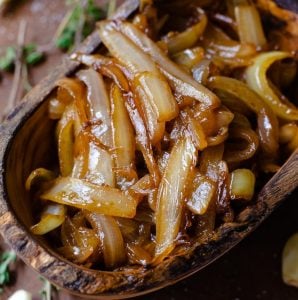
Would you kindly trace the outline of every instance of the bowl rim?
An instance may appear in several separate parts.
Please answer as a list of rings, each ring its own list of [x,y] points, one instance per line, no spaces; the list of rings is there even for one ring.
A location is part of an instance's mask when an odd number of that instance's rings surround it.
[[[194,244],[193,250],[190,254],[170,258],[155,268],[145,270],[141,282],[133,278],[136,272],[113,272],[90,270],[79,266],[64,259],[52,250],[44,247],[29,233],[27,228],[20,221],[9,204],[5,175],[7,156],[16,135],[30,117],[43,103],[55,87],[56,79],[73,74],[80,65],[80,63],[72,61],[66,56],[60,65],[36,86],[10,114],[4,124],[0,125],[0,233],[12,248],[23,261],[37,272],[64,290],[74,295],[94,299],[115,299],[115,295],[120,299],[146,294],[175,283],[191,275],[214,261],[237,244],[260,224],[290,192],[298,187],[298,151],[295,152],[283,166],[279,172],[271,178],[257,196],[257,200],[255,204],[244,209],[233,223],[227,223],[220,227],[217,233],[217,239],[211,240],[207,243],[199,246]],[[101,43],[98,35],[95,30],[76,51],[91,53],[95,51]],[[114,17],[125,19],[139,7],[139,0],[127,0],[117,11]],[[114,280],[118,285],[116,289],[108,289],[102,292],[100,286],[109,283],[109,280]],[[282,191],[278,188],[281,183],[287,185]],[[61,276],[69,276],[65,282],[61,282]],[[160,279],[154,272],[159,271]],[[295,170],[291,174],[290,170]]]

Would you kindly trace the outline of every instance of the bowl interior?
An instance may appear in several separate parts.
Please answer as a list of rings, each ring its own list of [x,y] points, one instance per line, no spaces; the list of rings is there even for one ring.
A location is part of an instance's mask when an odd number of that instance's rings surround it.
[[[32,170],[41,167],[48,168],[53,164],[56,157],[54,143],[54,131],[55,122],[48,118],[47,113],[48,102],[46,100],[23,125],[16,134],[11,144],[10,150],[8,153],[6,171],[6,185],[9,202],[19,221],[28,228],[33,225],[34,220],[32,211],[34,213],[32,198],[31,200],[30,193],[25,188],[25,182]]]

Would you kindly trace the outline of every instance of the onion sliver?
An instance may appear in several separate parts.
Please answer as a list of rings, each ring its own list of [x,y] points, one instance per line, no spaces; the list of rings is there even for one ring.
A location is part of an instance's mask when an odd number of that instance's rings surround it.
[[[133,218],[136,212],[137,200],[117,189],[106,186],[98,186],[83,180],[67,177],[60,177],[53,181],[52,186],[41,195],[41,199],[48,200],[62,204],[69,205],[82,209],[85,209],[89,211],[114,216]]]
[[[103,249],[103,253],[105,265],[108,268],[114,268],[124,263],[126,259],[126,254],[123,238],[119,226],[115,220],[115,219],[108,216],[94,213],[86,212],[85,215],[92,227],[96,232],[101,241]]]
[[[55,229],[60,226],[64,222],[66,210],[64,206],[59,204],[51,204],[47,205],[41,216],[41,221],[30,228],[31,232],[37,235],[42,235],[47,233]]]
[[[270,66],[276,61],[291,57],[291,56],[288,52],[274,51],[269,52],[260,54],[254,59],[253,64],[246,69],[246,82],[254,91],[258,93],[261,98],[268,104],[277,116],[283,119],[291,121],[298,121],[298,108],[288,102],[283,102],[284,100],[280,99],[278,95],[274,91],[271,87],[266,74]]]
[[[190,138],[184,137],[179,140],[172,150],[163,176],[158,190],[156,216],[156,245],[154,262],[158,263],[172,251],[175,246],[175,240],[179,231],[182,215],[182,210],[184,203],[185,189],[189,179],[189,175],[196,163],[197,157],[197,151]]]
[[[131,24],[127,22],[118,22],[116,26],[120,30],[145,52],[149,54],[152,58],[159,66],[161,70],[171,83],[173,89],[177,92],[183,96],[193,97],[195,99],[205,104],[206,106],[215,107],[219,106],[220,102],[216,95],[215,95],[209,90],[197,82],[188,74],[180,68],[166,56],[160,48],[149,38],[143,33]]]

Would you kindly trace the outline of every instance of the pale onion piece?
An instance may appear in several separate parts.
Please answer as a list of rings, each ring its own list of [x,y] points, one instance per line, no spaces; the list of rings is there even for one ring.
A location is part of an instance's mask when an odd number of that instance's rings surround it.
[[[30,229],[33,234],[39,235],[43,235],[61,226],[65,219],[66,210],[64,206],[59,204],[50,204],[48,205],[47,205],[41,216],[41,218],[40,222],[31,227]]]
[[[111,269],[121,265],[125,262],[126,258],[126,253],[123,238],[119,227],[115,219],[109,216],[94,213],[86,212],[86,217],[92,227],[96,232],[102,243],[104,260],[106,267]]]
[[[89,106],[89,114],[91,120],[101,120],[100,124],[93,128],[92,133],[105,145],[112,148],[111,129],[111,107],[109,98],[107,93],[105,84],[103,80],[102,75],[92,69],[88,69],[86,70],[82,70],[77,73],[77,77],[87,86],[87,98]]]
[[[89,141],[88,145],[85,145],[89,148],[88,155],[88,168],[84,178],[88,181],[93,184],[100,185],[104,184],[113,187],[115,186],[115,175],[113,171],[112,172],[114,165],[112,156],[107,150],[103,149],[93,141]]]
[[[256,48],[253,44],[245,43],[241,43],[237,41],[233,40],[219,28],[209,23],[204,33],[204,36],[202,42],[205,50],[212,56],[214,55],[217,59],[222,60],[225,62],[230,61],[232,64],[234,60],[237,66],[241,60],[245,60],[250,58],[254,56],[256,52]]]
[[[238,80],[232,78],[221,76],[214,76],[209,79],[208,87],[215,90],[223,91],[229,95],[231,95],[242,102],[250,109],[257,114],[258,122],[258,133],[260,140],[261,146],[264,151],[272,156],[276,154],[278,150],[278,122],[277,118],[272,110],[264,100],[254,91],[250,88],[244,83]]]
[[[190,196],[186,204],[189,210],[193,212],[195,214],[203,215],[207,210],[210,203],[213,198],[216,191],[216,187],[214,183],[209,179],[205,176],[204,176],[199,173],[195,176],[193,183],[192,190],[192,191]]]
[[[59,160],[60,172],[62,176],[67,176],[71,174],[73,168],[74,160],[74,125],[73,120],[66,120],[62,117],[61,121],[60,119],[61,124],[58,124],[58,152]]]
[[[110,21],[101,21],[98,26],[99,30],[99,34],[101,39],[112,55],[120,61],[124,65],[133,73],[147,72],[152,72],[154,73],[158,71],[155,64],[146,53],[142,52],[131,40],[120,32],[115,29],[114,22]]]
[[[158,190],[156,214],[156,245],[154,262],[155,264],[163,260],[175,247],[175,240],[179,231],[182,217],[182,211],[184,203],[185,190],[189,179],[189,175],[196,163],[197,157],[197,152],[191,140],[186,137],[182,137],[175,145],[172,150]]]
[[[226,145],[225,150],[224,156],[224,160],[228,163],[238,163],[242,161],[244,161],[254,156],[259,146],[259,139],[255,131],[249,128],[231,128],[229,131],[229,138],[234,140],[238,140],[238,142],[233,145],[231,144]],[[246,145],[240,149],[235,148],[235,145],[240,145],[239,140],[242,140]]]
[[[137,200],[117,189],[107,186],[98,186],[83,180],[67,177],[60,177],[53,181],[53,183],[51,187],[41,195],[41,199],[48,200],[59,203],[98,213],[114,216],[132,218],[135,216],[137,204]]]
[[[149,38],[143,33],[130,23],[126,22],[117,22],[117,29],[121,30],[125,35],[146,53],[150,55],[154,61],[158,64],[163,74],[170,80],[172,88],[177,92],[183,96],[187,96],[192,97],[197,100],[205,104],[206,106],[215,107],[219,106],[220,102],[216,95],[215,95],[209,90],[197,82],[188,74],[168,58],[164,52]]]
[[[150,176],[150,175],[147,174],[141,178],[133,185],[129,188],[129,193],[132,193],[133,196],[136,197],[141,200],[143,197],[152,193],[155,188],[154,182],[153,181]]]
[[[128,94],[125,98],[125,104],[136,133],[136,143],[140,149],[142,153],[147,167],[149,172],[153,179],[156,186],[159,184],[160,178],[160,173],[155,160],[153,153],[153,151],[145,125],[135,100],[132,96]]]
[[[284,103],[274,91],[271,87],[266,74],[270,66],[276,61],[291,57],[290,53],[286,52],[278,51],[272,51],[265,53],[259,54],[254,60],[252,65],[247,68],[245,72],[246,76],[246,82],[254,91],[258,93],[261,98],[268,104],[277,116],[283,119],[290,121],[298,121],[298,108],[288,103]]]
[[[89,228],[80,226],[79,227],[74,224],[70,218],[66,218],[66,219],[62,226],[61,231],[61,241],[64,246],[58,249],[58,250],[62,255],[71,260],[77,263],[83,263],[93,254],[100,255],[100,240],[95,231]]]
[[[237,24],[238,32],[240,39],[241,43],[252,43],[258,47],[262,47],[267,44],[259,12],[253,4],[246,4],[241,2],[235,6],[235,16]]]
[[[165,122],[160,122],[158,121],[158,117],[150,101],[149,102],[147,96],[141,86],[136,85],[136,92],[138,96],[141,106],[145,123],[149,136],[150,140],[153,145],[157,144],[162,138],[164,136],[165,128]]]
[[[296,233],[290,237],[286,243],[283,250],[282,257],[282,277],[285,284],[290,285],[296,287],[298,287],[298,233]]]
[[[39,168],[34,170],[33,170],[28,177],[26,181],[25,186],[25,187],[28,192],[32,187],[33,186],[42,182],[47,181],[53,180],[55,177],[55,176],[54,172],[51,171],[43,168]]]
[[[297,124],[293,123],[288,123],[280,127],[279,134],[279,142],[283,144],[289,143],[289,142],[293,140],[296,135],[298,135],[298,128]]]
[[[133,127],[129,117],[129,115],[125,106],[125,101],[120,90],[117,86],[113,86],[111,91],[112,111],[112,122],[113,142],[113,146],[115,150],[114,154],[115,166],[118,168],[134,168],[135,152],[135,135]]]
[[[223,143],[228,139],[229,131],[228,127],[226,126],[220,128],[219,129],[216,135],[215,136],[211,136],[207,137],[207,143],[209,147],[211,146],[215,146],[219,145]]]
[[[177,117],[178,113],[178,106],[176,101],[166,80],[161,75],[154,73],[144,72],[137,74],[136,79],[136,84],[143,89],[143,93],[140,94],[145,96],[145,101],[149,101],[155,112],[157,116],[159,122],[165,121],[169,121]]]
[[[71,58],[85,65],[90,67],[108,77],[112,79],[122,91],[129,92],[130,89],[128,81],[123,72],[123,67],[116,59],[98,54],[91,55],[80,53],[72,53]]]
[[[254,173],[250,170],[248,169],[235,169],[231,174],[230,187],[230,191],[231,199],[241,199],[249,201],[251,200],[254,194],[255,186],[255,177]]]
[[[214,182],[217,182],[218,178],[218,166],[221,161],[222,161],[224,150],[224,146],[225,145],[222,144],[214,146],[210,147],[207,147],[202,153],[200,159],[199,169],[201,174],[205,175]]]
[[[201,151],[207,147],[207,139],[202,127],[198,121],[191,115],[191,111],[190,110],[186,110],[186,112],[181,112],[181,117],[183,121],[187,131],[189,134],[196,148]]]
[[[51,119],[56,120],[61,118],[65,109],[65,103],[59,101],[58,99],[54,98],[49,101],[49,109],[48,107],[49,117]]]
[[[211,67],[212,61],[209,59],[203,59],[194,66],[192,70],[192,74],[194,79],[201,84],[206,85],[207,83],[208,77],[210,76],[211,72]]]
[[[204,57],[204,49],[200,47],[194,47],[196,48],[189,49],[176,53],[172,58],[177,64],[183,67],[188,71],[193,70],[191,69],[197,65],[197,64],[201,62]]]
[[[9,300],[32,300],[32,294],[22,289],[21,289],[17,291],[12,294],[8,299]]]
[[[131,264],[137,264],[145,266],[149,265],[152,260],[152,258],[149,252],[145,250],[142,246],[133,243],[129,243],[126,247],[127,247],[127,251],[128,259]]]
[[[165,41],[168,47],[168,50],[170,54],[174,54],[180,51],[182,51],[186,49],[191,48],[194,46],[202,35],[206,27],[208,19],[204,12],[200,10],[201,14],[201,18],[199,22],[192,26],[188,28],[184,31],[176,34],[173,34],[165,38]]]
[[[72,98],[75,106],[81,123],[84,124],[88,121],[87,114],[87,103],[84,91],[84,87],[82,83],[79,81],[75,79],[67,78],[62,78],[57,81],[56,84],[60,89],[64,89],[68,93],[68,97]]]

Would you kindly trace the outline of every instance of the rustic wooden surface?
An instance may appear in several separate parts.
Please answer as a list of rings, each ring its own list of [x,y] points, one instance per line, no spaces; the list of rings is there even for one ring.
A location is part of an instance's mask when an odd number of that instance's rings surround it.
[[[193,299],[280,299],[298,299],[298,290],[286,286],[282,283],[280,273],[280,256],[283,245],[290,234],[298,230],[298,219],[296,215],[298,205],[296,200],[297,192],[268,220],[251,236],[220,260],[198,274],[174,286],[148,296],[144,296],[143,299],[182,299],[186,298]],[[63,15],[64,9],[62,1],[38,0],[31,0],[19,8],[16,15],[7,19],[0,19],[0,46],[4,46],[15,42],[18,20],[25,18],[29,20],[28,41],[35,41],[39,44],[48,44],[56,27]],[[16,282],[0,298],[5,299],[16,289],[21,287],[29,290],[35,294],[35,299],[39,299],[38,292],[41,284],[36,274],[19,262],[16,266]],[[60,59],[60,51],[52,51],[46,63],[33,70],[32,75],[33,83],[38,82]],[[11,82],[11,76],[4,75],[0,87],[0,109],[2,110],[5,105]],[[74,299],[67,295],[61,294],[59,299]],[[0,246],[5,247],[3,241]]]

